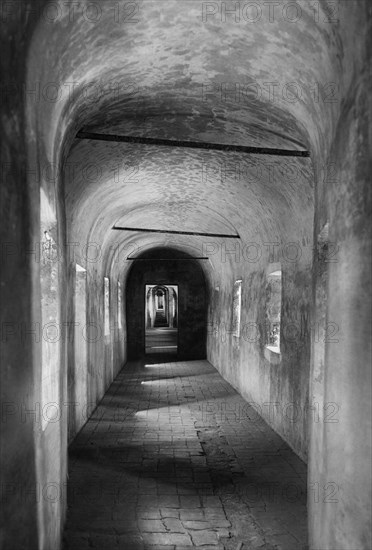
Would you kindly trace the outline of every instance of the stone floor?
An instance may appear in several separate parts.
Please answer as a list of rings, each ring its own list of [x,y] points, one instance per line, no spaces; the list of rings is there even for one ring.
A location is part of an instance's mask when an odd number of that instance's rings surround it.
[[[160,358],[145,363],[128,363],[112,384],[97,409],[71,445],[69,461],[68,506],[64,543],[64,550],[106,549],[141,550],[179,550],[197,547],[203,550],[263,550],[306,550],[306,466],[207,361],[156,363]]]

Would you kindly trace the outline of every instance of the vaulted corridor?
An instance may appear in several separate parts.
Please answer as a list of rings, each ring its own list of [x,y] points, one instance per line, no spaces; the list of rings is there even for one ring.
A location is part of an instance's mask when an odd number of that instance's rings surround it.
[[[195,547],[211,550],[303,550],[307,549],[306,466],[287,445],[262,419],[255,409],[230,386],[207,361],[191,361],[158,363],[156,357],[150,357],[149,362],[131,362],[121,371],[72,445],[69,452],[68,505],[64,550],[108,549],[137,550],[178,550]],[[278,410],[274,414],[286,414]]]
[[[96,548],[202,549],[237,550],[370,550],[372,546],[372,370],[372,236],[371,137],[372,0],[0,0],[0,126],[1,363],[0,372],[0,550],[50,550]]]

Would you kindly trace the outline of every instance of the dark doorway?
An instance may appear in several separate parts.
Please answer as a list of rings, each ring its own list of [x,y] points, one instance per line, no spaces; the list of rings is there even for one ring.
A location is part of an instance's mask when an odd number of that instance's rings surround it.
[[[207,290],[204,274],[199,262],[186,254],[172,249],[159,248],[144,253],[134,260],[127,280],[126,291],[126,307],[128,359],[137,359],[155,353],[158,359],[163,353],[171,361],[171,354],[176,360],[202,359],[206,358],[207,310]]]
[[[178,331],[177,325],[178,309],[178,285],[145,285],[145,354],[177,354],[177,347]]]

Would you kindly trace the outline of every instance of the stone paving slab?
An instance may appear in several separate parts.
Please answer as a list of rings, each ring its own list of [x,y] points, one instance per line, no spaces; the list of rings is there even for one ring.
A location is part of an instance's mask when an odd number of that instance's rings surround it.
[[[306,466],[283,441],[218,373],[207,361],[157,363],[150,360],[146,364],[139,362],[128,363],[119,374],[90,418],[70,447],[67,518],[64,536],[64,550],[83,550],[87,548],[135,550],[184,550],[194,547],[203,550],[306,550],[307,517],[306,510]]]

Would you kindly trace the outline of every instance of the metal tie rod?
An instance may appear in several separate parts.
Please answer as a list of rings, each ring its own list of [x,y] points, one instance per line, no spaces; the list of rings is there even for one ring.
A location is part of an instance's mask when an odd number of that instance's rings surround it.
[[[125,136],[109,134],[104,134],[80,131],[75,135],[79,139],[87,139],[103,141],[120,142],[158,146],[162,146],[190,148],[225,151],[230,152],[236,152],[249,154],[272,155],[278,156],[309,157],[310,153],[306,150],[293,150],[263,147],[245,146],[202,142],[175,140],[130,136]]]
[[[239,239],[241,238],[239,234],[232,235],[230,234],[221,234],[198,232],[187,231],[165,230],[157,229],[141,228],[125,227],[121,227],[113,226],[112,230],[128,231],[135,232],[140,232],[157,233],[168,234],[187,235],[196,236],[213,237],[228,238]]]

